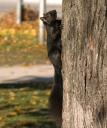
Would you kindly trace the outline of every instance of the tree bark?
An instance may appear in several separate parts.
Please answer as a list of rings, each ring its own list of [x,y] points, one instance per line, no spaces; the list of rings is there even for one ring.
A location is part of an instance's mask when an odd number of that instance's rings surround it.
[[[63,21],[62,44],[62,60],[63,72],[62,70],[63,78],[63,95],[64,93],[63,100],[63,128],[107,128],[107,0],[63,0]]]

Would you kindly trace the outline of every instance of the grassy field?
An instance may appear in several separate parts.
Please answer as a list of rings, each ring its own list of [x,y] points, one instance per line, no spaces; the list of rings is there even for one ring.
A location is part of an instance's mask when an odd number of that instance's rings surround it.
[[[44,45],[42,45],[37,42],[35,37],[27,36],[19,36],[19,35],[15,37],[8,36],[4,37],[3,36],[0,40],[0,66],[5,65],[28,65],[32,64],[32,65],[36,64],[47,63],[48,59],[47,57],[47,53],[46,46]]]
[[[50,115],[49,116],[48,103],[48,98],[50,94],[50,87],[46,84],[43,83],[39,84],[17,85],[0,85],[0,128],[56,128],[54,123]]]
[[[25,65],[46,63],[48,62],[47,51],[46,46],[42,44],[38,40],[38,20],[31,22],[27,22],[27,21],[19,25],[18,25],[14,23],[12,25],[11,21],[10,24],[6,24],[5,22],[0,22],[1,23],[0,26],[0,66],[9,65]]]

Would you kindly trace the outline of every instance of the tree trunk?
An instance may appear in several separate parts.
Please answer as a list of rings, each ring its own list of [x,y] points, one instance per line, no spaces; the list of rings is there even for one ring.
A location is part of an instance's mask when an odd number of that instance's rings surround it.
[[[63,72],[62,70],[63,75],[63,79],[64,85],[63,90],[64,94],[63,101],[63,128],[107,128],[107,0],[63,0],[63,23],[62,42],[62,46],[63,50],[62,54]]]

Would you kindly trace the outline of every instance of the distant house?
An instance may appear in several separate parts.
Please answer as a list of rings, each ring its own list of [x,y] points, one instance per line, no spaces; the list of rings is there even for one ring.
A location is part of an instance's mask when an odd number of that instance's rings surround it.
[[[63,0],[46,0],[47,2],[47,4],[51,4],[56,5],[54,4],[58,5],[61,5],[62,1]],[[40,0],[24,0],[25,2],[29,3],[33,2],[31,3],[39,3]]]
[[[62,0],[46,0],[47,6],[47,11],[55,9],[55,11],[56,9],[58,13],[58,17],[61,17],[62,13],[62,5],[61,7],[62,3]],[[38,9],[40,0],[24,0],[24,1],[25,4],[29,4],[35,8],[35,6],[37,10]],[[32,5],[32,3],[33,3],[33,4]]]
[[[0,12],[5,12],[9,10],[15,9],[16,7],[17,1],[19,0],[9,0],[11,1],[7,0],[3,0],[3,1],[0,0],[0,8]],[[61,6],[62,0],[46,0],[47,2],[47,11],[55,9],[58,11],[58,16],[61,17],[61,10],[62,10]],[[30,6],[34,8],[35,10],[35,8],[38,9],[39,8],[39,4],[40,0],[23,0],[24,2],[24,4],[30,4]]]

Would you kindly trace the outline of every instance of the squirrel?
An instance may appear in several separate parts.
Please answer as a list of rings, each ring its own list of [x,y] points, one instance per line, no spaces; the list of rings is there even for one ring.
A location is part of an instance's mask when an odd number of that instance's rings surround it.
[[[62,67],[61,54],[62,50],[61,37],[61,20],[58,20],[57,18],[57,14],[56,10],[53,10],[43,14],[43,17],[40,18],[43,22],[46,28],[47,34],[47,44],[48,56],[50,60],[53,65],[55,73],[54,78],[54,86],[53,86],[49,100],[49,104],[50,110],[52,114],[55,119],[58,126],[61,127],[62,119],[62,106],[63,90],[62,73],[61,74]]]

